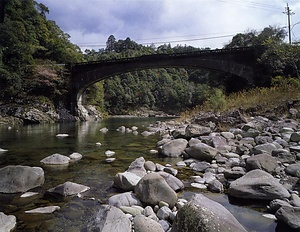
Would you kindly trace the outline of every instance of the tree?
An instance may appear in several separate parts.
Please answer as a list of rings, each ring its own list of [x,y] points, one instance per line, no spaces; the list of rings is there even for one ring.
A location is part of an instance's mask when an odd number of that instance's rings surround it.
[[[114,36],[112,35],[111,34],[108,38],[107,42],[106,43],[106,51],[110,52],[114,52],[115,50],[115,46],[116,40]]]

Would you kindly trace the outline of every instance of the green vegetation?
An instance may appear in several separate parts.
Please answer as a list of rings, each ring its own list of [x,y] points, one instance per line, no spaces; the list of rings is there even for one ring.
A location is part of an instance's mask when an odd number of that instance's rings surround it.
[[[111,114],[124,114],[140,108],[165,111],[171,113],[178,113],[202,105],[202,109],[207,109],[217,111],[224,110],[230,107],[242,107],[246,108],[248,103],[272,105],[263,96],[275,99],[293,99],[298,98],[299,86],[300,47],[295,45],[291,46],[284,42],[285,32],[282,28],[268,27],[261,32],[253,31],[237,34],[225,48],[233,48],[243,46],[255,46],[264,45],[266,49],[257,62],[260,64],[258,72],[262,72],[259,78],[260,87],[245,91],[251,87],[231,75],[205,70],[170,68],[151,69],[125,73],[95,84],[87,89],[84,98],[86,104],[96,105],[99,110]],[[80,51],[79,47],[69,41],[70,36],[62,31],[54,21],[47,20],[46,15],[50,11],[47,7],[32,0],[11,0],[6,3],[4,22],[0,24],[0,102],[18,102],[22,99],[38,95],[42,99],[47,98],[57,106],[60,102],[64,102],[69,83],[69,77],[65,72],[64,67],[57,64],[87,61],[94,61],[154,54],[185,52],[201,50],[190,46],[181,46],[171,47],[169,43],[159,46],[144,46],[133,41],[129,37],[124,40],[118,40],[112,35],[108,38],[105,49],[96,50],[86,50],[84,54]],[[251,95],[259,99],[259,103],[251,99]],[[235,102],[231,99],[240,99],[240,103]],[[286,81],[290,84],[283,85]]]
[[[83,56],[78,47],[69,41],[70,36],[61,30],[54,21],[50,21],[46,19],[46,15],[49,11],[45,5],[37,3],[31,0],[24,1],[18,0],[6,1],[4,22],[0,24],[0,99],[7,101],[13,101],[17,98],[22,98],[32,95],[43,95],[53,100],[59,99],[66,89],[68,81],[63,75],[62,68],[54,64],[61,63],[83,61]]]

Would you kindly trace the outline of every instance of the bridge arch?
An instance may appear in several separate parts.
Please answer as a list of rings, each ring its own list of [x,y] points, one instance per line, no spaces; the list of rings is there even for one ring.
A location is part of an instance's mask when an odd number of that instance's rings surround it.
[[[167,68],[188,68],[207,69],[231,74],[244,79],[250,85],[254,84],[256,57],[256,52],[254,48],[246,48],[230,49],[212,50],[189,53],[161,54],[147,55],[139,57],[122,59],[101,61],[97,62],[79,63],[72,66],[71,75],[71,80],[70,99],[69,106],[72,114],[74,114],[81,103],[82,95],[86,88],[95,83],[113,76],[124,73],[148,69]]]

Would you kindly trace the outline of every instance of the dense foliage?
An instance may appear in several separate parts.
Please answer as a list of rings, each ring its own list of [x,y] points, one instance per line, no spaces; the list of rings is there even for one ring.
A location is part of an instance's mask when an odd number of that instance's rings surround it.
[[[62,94],[63,90],[66,86],[67,80],[64,80],[62,76],[58,76],[56,71],[52,68],[54,63],[61,63],[83,61],[83,56],[78,47],[69,41],[70,36],[61,30],[54,21],[47,20],[45,14],[49,12],[48,8],[44,4],[39,4],[32,0],[9,0],[5,2],[5,15],[3,23],[0,24],[0,98],[8,100],[13,98],[18,95],[18,97],[29,95],[45,95],[51,98],[57,97]],[[46,64],[49,68],[41,67]]]

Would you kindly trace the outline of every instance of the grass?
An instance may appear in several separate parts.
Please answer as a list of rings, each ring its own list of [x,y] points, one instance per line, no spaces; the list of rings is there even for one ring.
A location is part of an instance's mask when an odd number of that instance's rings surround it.
[[[235,93],[233,93],[228,96],[220,96],[220,98],[211,98],[207,100],[204,104],[193,109],[189,111],[184,112],[180,117],[186,119],[191,119],[195,116],[201,112],[214,112],[223,113],[235,110],[240,110],[244,112],[249,113],[254,111],[259,114],[260,112],[261,114],[273,112],[276,115],[281,115],[288,112],[288,103],[300,99],[300,89],[298,85],[286,84],[287,83],[282,83],[275,86],[267,88],[268,87],[258,87],[251,89]],[[300,108],[299,104],[297,108]],[[212,102],[212,100],[217,102]]]

